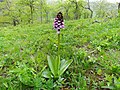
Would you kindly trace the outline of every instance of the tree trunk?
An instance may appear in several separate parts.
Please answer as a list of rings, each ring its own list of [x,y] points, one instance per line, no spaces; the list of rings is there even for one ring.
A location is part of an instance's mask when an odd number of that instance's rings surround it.
[[[13,26],[16,26],[17,24],[16,25],[16,21],[17,20],[13,19]]]
[[[30,23],[33,24],[33,11],[34,9],[33,4],[33,0],[30,2]]]
[[[90,18],[94,17],[93,16],[93,11],[89,8],[87,9],[89,9],[91,13]]]
[[[31,5],[30,9],[31,7],[31,19],[30,23],[33,23],[33,7]]]
[[[120,18],[120,3],[118,3],[118,15]]]
[[[78,3],[77,2],[73,2],[75,3],[75,18],[76,20],[80,18],[79,17],[78,10],[79,12],[78,7]]]
[[[41,7],[40,5],[41,13],[40,11],[41,17],[40,15],[41,24],[43,20],[42,13],[43,15],[42,8],[43,10],[42,6],[43,8],[43,4],[42,0],[41,1],[40,3]]]
[[[43,19],[42,18],[43,18],[42,15],[42,10],[41,13],[41,17],[40,19],[42,24]]]
[[[69,12],[68,14],[69,9],[66,9],[66,19],[69,19]]]
[[[15,26],[19,24],[19,20],[17,18],[13,18],[12,22],[13,20],[13,26]]]
[[[76,1],[69,1],[74,4],[75,4],[75,8],[74,15],[74,19],[79,19],[79,9],[78,2]]]
[[[46,21],[48,24],[49,20],[49,12],[46,11]]]
[[[118,10],[120,10],[120,2],[118,5]]]
[[[93,11],[90,7],[90,3],[89,0],[88,1],[88,9],[91,13],[90,18],[94,17],[93,16]]]

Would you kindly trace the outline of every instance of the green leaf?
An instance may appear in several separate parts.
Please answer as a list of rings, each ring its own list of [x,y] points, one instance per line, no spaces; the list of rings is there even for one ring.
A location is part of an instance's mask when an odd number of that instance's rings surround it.
[[[42,70],[37,74],[37,76],[41,76],[42,72],[44,71],[47,66],[44,66]]]
[[[7,88],[8,88],[8,85],[6,81],[5,83],[2,84]]]
[[[51,71],[54,76],[54,77],[58,77],[58,73],[60,64],[60,60],[58,59],[51,59],[50,56],[47,56],[48,64]]]
[[[53,79],[50,79],[46,81],[46,84],[47,90],[53,90],[54,84]]]
[[[59,74],[60,75],[62,75],[72,62],[74,60],[65,60],[65,59],[61,61],[60,69]]]
[[[44,72],[43,70],[42,76],[46,78],[52,78],[53,77],[51,72],[49,70],[45,70]]]
[[[33,89],[38,90],[40,90],[38,89],[42,87],[42,82],[41,77],[39,77],[34,79],[34,84],[35,88]]]
[[[98,75],[102,75],[102,70],[100,68],[97,72]]]
[[[114,87],[112,86],[102,86],[102,88],[107,89],[114,89]]]

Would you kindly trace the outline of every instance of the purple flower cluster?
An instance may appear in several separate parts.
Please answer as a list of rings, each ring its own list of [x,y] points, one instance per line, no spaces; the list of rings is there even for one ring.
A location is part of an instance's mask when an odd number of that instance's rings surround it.
[[[61,29],[62,28],[64,28],[64,23],[62,19],[58,19],[57,16],[54,20],[54,27],[57,31]]]

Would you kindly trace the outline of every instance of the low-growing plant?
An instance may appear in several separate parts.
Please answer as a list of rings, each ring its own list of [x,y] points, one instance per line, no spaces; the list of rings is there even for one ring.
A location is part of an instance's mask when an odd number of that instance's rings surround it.
[[[50,78],[54,80],[55,83],[59,78],[60,80],[61,76],[66,70],[72,62],[72,60],[64,60],[66,59],[60,60],[60,34],[58,34],[58,56],[56,58],[52,58],[52,60],[50,56],[47,56],[47,58],[49,69],[47,69],[47,70],[43,72],[43,77],[48,78]]]
[[[47,78],[53,78],[55,80],[59,79],[61,76],[72,62],[72,60],[61,60],[61,62],[58,58],[58,57],[55,59],[52,58],[51,60],[50,56],[47,56],[48,63],[50,70],[47,70],[43,72],[43,76]]]

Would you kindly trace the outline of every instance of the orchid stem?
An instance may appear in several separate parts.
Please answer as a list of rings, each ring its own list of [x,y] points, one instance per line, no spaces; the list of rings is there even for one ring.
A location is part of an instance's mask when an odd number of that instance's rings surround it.
[[[58,35],[58,58],[60,61],[60,32]]]

